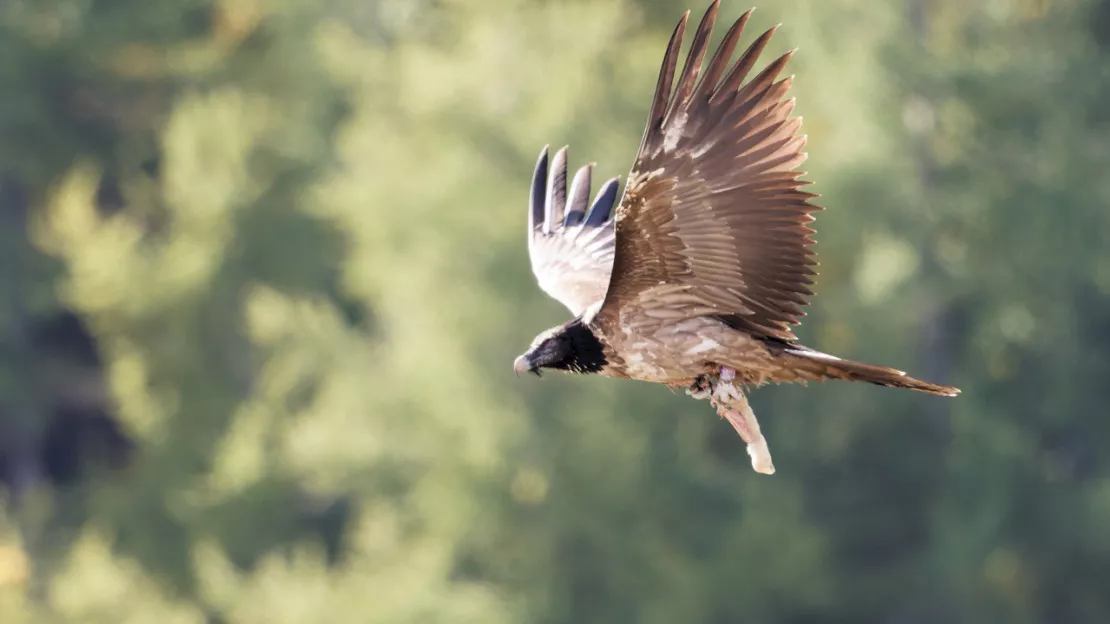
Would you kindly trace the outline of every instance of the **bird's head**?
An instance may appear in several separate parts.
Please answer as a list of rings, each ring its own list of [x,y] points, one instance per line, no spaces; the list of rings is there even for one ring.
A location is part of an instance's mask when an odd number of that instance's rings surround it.
[[[547,368],[576,373],[595,373],[600,371],[607,363],[602,343],[580,317],[567,323],[549,329],[539,334],[533,341],[528,351],[514,360],[514,370],[519,375],[527,371],[540,376],[540,369]]]

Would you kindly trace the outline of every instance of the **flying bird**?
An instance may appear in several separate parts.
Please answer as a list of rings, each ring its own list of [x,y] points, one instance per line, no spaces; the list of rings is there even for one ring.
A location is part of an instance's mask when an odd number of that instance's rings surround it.
[[[532,179],[528,228],[529,256],[539,287],[570,310],[572,320],[540,333],[513,365],[517,374],[551,369],[660,383],[712,402],[746,440],[755,470],[770,474],[775,470],[744,390],[767,383],[848,380],[954,397],[959,389],[916,379],[896,369],[838,358],[801,345],[792,330],[804,314],[816,270],[811,224],[817,195],[805,191],[798,166],[807,158],[801,118],[793,116],[794,100],[786,97],[793,77],[779,78],[794,51],[781,55],[752,77],[752,70],[777,27],[769,29],[754,40],[734,64],[731,60],[752,9],[734,22],[706,67],[702,68],[720,1],[714,0],[698,26],[676,85],[672,85],[689,12],[678,22],[667,47],[639,149],[620,200],[618,177],[604,182],[590,201],[592,164],[579,168],[568,185],[567,148],[540,154]]]

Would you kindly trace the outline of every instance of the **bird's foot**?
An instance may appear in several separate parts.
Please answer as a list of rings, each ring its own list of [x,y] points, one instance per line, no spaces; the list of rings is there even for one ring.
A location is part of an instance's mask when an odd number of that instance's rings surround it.
[[[696,378],[692,384],[686,390],[686,394],[694,399],[699,400],[709,399],[712,395],[713,384],[703,375]]]
[[[768,445],[760,430],[759,424],[742,390],[735,383],[736,375],[735,370],[723,366],[717,375],[702,375],[696,378],[686,390],[686,394],[698,400],[709,399],[721,417],[727,420],[747,444],[747,452],[751,458],[753,469],[762,474],[774,474],[775,470]]]

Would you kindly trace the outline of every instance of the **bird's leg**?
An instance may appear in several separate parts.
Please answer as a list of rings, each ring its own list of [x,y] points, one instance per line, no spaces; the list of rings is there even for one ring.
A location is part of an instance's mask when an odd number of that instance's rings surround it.
[[[735,376],[735,371],[727,367],[721,367],[718,382],[713,388],[712,397],[717,403],[727,404],[738,399],[742,399],[743,395],[740,389],[734,384]]]
[[[713,390],[712,402],[721,417],[727,419],[737,432],[747,444],[747,450],[752,462],[753,470],[763,474],[774,474],[775,470],[768,446],[762,434],[755,415],[742,391],[734,385],[735,371],[726,367],[722,367],[719,382]]]

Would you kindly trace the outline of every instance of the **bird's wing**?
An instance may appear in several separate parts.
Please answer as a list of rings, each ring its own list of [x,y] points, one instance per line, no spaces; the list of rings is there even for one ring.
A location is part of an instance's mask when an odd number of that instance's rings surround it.
[[[645,133],[616,215],[615,265],[601,313],[618,319],[621,307],[633,304],[660,317],[718,316],[734,327],[764,336],[794,341],[791,327],[800,319],[815,269],[809,214],[821,208],[808,202],[817,195],[802,191],[804,173],[794,169],[805,160],[805,136],[795,136],[802,119],[791,116],[795,101],[784,98],[793,78],[777,79],[793,52],[777,58],[751,80],[745,80],[775,29],[762,33],[730,69],[729,62],[751,10],[731,27],[703,74],[702,64],[719,2],[714,2],[700,23],[674,93],[671,89],[688,12],[677,25],[666,50]]]
[[[551,160],[549,173],[548,147],[544,147],[537,162],[532,182],[529,215],[529,251],[533,271],[541,288],[565,306],[577,317],[590,306],[601,302],[606,292],[613,264],[614,236],[612,209],[616,201],[619,182],[617,178],[610,179],[601,186],[593,202],[589,202],[592,164],[578,169],[567,192],[567,147],[560,149]]]

